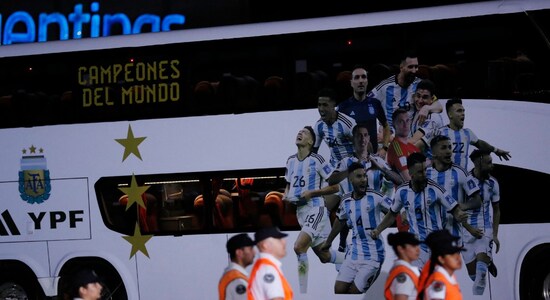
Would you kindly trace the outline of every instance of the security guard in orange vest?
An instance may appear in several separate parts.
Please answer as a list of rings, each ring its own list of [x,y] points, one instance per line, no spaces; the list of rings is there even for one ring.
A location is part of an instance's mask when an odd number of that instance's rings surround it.
[[[286,240],[287,234],[281,232],[275,227],[260,228],[255,235],[255,239],[260,254],[253,266],[249,280],[248,300],[289,300],[293,299],[293,290],[282,272],[280,260],[286,255]]]
[[[419,268],[411,264],[411,262],[419,258],[420,252],[419,246],[420,242],[415,236],[415,235],[409,232],[401,231],[403,232],[390,233],[387,238],[389,246],[391,245],[397,257],[386,281],[384,290],[385,300],[415,300],[418,292],[418,280],[420,273]]]
[[[247,298],[248,274],[245,268],[253,263],[255,252],[254,247],[255,243],[247,234],[241,233],[230,238],[227,242],[226,247],[230,257],[230,263],[225,270],[219,282],[218,288],[220,300],[243,300]]]
[[[458,242],[460,238],[452,235],[446,230],[439,230],[431,233],[427,236],[426,241],[431,250],[431,254],[428,277],[425,284],[421,289],[420,295],[419,299],[430,300],[462,300],[462,294],[456,277],[454,272],[462,267],[462,262],[461,253],[464,249]]]

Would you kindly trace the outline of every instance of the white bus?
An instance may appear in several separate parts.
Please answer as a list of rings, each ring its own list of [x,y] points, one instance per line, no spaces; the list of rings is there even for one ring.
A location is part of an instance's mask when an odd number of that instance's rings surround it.
[[[71,278],[81,268],[93,268],[104,280],[105,299],[216,299],[217,283],[229,259],[224,247],[228,237],[238,232],[253,233],[259,226],[276,225],[289,233],[287,255],[283,260],[283,270],[295,292],[295,299],[382,299],[385,278],[394,258],[390,246],[379,278],[365,294],[353,296],[334,295],[333,289],[336,272],[334,265],[319,263],[311,252],[308,294],[298,294],[297,261],[291,246],[299,231],[292,206],[270,200],[269,193],[284,190],[284,167],[287,157],[296,152],[295,136],[303,126],[313,124],[320,116],[315,108],[315,91],[328,85],[349,96],[349,82],[340,78],[357,62],[368,65],[372,82],[376,72],[397,62],[395,48],[416,40],[425,73],[419,75],[435,80],[441,100],[458,93],[465,99],[466,127],[472,128],[480,138],[512,153],[511,161],[493,161],[497,164],[494,174],[501,186],[501,250],[494,257],[498,272],[482,296],[471,296],[471,284],[465,269],[457,273],[465,299],[550,299],[550,219],[543,184],[550,182],[550,164],[543,150],[550,145],[550,137],[544,125],[550,118],[550,92],[545,67],[550,66],[546,36],[550,6],[547,1],[489,2],[218,28],[204,41],[204,29],[191,30],[164,46],[163,39],[176,37],[174,32],[132,37],[108,37],[102,49],[86,50],[79,47],[91,40],[47,44],[0,47],[0,66],[2,74],[0,172],[0,299],[66,298]],[[534,60],[534,68],[525,70],[520,58],[501,58],[520,49]],[[321,148],[320,153],[326,156],[329,150]]]

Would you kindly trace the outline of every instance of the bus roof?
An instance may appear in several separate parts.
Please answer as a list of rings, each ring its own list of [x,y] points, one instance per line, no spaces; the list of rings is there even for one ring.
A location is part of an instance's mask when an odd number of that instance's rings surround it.
[[[550,9],[550,2],[543,0],[506,1],[489,1],[420,8],[349,15],[263,23],[225,26],[209,28],[192,29],[134,35],[101,37],[101,43],[95,38],[86,38],[78,40],[56,41],[50,41],[41,43],[6,45],[0,47],[0,57],[6,57],[91,50],[127,47],[132,47],[213,40],[287,34],[302,32],[345,29],[437,20],[524,12],[546,9]]]

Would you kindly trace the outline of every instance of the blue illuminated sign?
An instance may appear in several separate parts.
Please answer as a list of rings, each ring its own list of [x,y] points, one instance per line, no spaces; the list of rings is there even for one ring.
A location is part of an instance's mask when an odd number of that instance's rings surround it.
[[[108,36],[112,35],[112,30],[113,26],[120,26],[123,35],[141,33],[144,26],[149,26],[151,32],[170,31],[172,25],[183,25],[185,22],[185,16],[180,14],[170,14],[163,17],[153,14],[143,14],[137,17],[133,24],[128,16],[124,13],[106,14],[103,15],[99,14],[100,6],[98,2],[92,2],[90,6],[90,12],[85,12],[82,4],[76,4],[72,12],[66,16],[58,12],[48,13],[40,13],[37,23],[28,12],[22,11],[17,11],[8,16],[3,27],[2,25],[3,17],[0,13],[0,31],[1,41],[3,45],[22,43],[43,42],[48,40],[48,29],[52,27],[59,29],[59,40],[78,39],[85,37],[93,37]],[[26,30],[21,32],[20,28],[16,30],[16,26],[24,26]],[[83,27],[89,28],[89,32],[83,33]],[[70,25],[72,25],[72,32],[70,32]]]

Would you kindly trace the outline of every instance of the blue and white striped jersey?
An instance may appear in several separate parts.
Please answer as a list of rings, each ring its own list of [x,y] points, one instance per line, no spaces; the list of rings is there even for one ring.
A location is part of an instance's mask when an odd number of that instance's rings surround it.
[[[374,89],[369,92],[368,97],[373,97],[379,99],[386,113],[386,117],[391,128],[393,128],[392,114],[399,107],[403,108],[409,111],[409,116],[412,120],[414,109],[415,109],[414,104],[413,96],[416,91],[416,86],[421,80],[420,78],[416,77],[414,81],[406,88],[402,88],[397,82],[397,75],[393,75],[388,78],[380,82]]]
[[[378,192],[368,189],[366,195],[359,199],[354,199],[351,192],[344,195],[337,213],[339,220],[346,222],[347,226],[352,229],[351,245],[349,246],[348,255],[352,260],[370,260],[382,263],[385,257],[384,244],[382,239],[372,239],[369,232],[380,224],[382,212],[388,210],[392,203],[392,199]]]
[[[475,192],[479,191],[478,180],[476,179],[464,169],[456,164],[452,164],[451,167],[444,171],[440,172],[432,166],[428,167],[426,171],[427,178],[431,179],[444,188],[457,203],[465,203],[468,199],[467,197],[472,196]],[[443,210],[442,215],[446,215],[445,228],[455,236],[461,236],[460,226],[454,219],[453,215]]]
[[[415,115],[411,124],[411,132],[410,137],[412,137],[417,130],[421,131],[424,134],[423,139],[429,144],[431,140],[435,135],[441,127],[445,126],[441,113],[429,113],[427,119],[421,123],[417,120],[419,114],[415,111]]]
[[[398,214],[403,207],[406,212],[409,224],[409,232],[415,234],[420,241],[424,241],[429,233],[436,230],[440,230],[444,229],[444,215],[442,215],[443,208],[447,211],[452,210],[458,204],[445,189],[432,180],[427,179],[427,183],[423,190],[417,193],[411,188],[410,181],[402,184],[396,189],[394,196],[394,201],[391,207],[391,211]],[[429,252],[427,245],[421,244],[422,249]]]
[[[345,157],[353,155],[353,137],[352,130],[356,123],[354,119],[342,113],[338,112],[338,116],[336,121],[330,125],[320,119],[315,124],[313,128],[316,136],[315,148],[319,148],[323,140],[326,143],[330,150],[331,155],[330,162],[333,167],[335,167],[339,161]]]
[[[441,135],[447,136],[451,139],[452,149],[453,153],[452,158],[453,163],[460,165],[463,168],[467,170],[469,161],[468,155],[470,155],[469,146],[478,142],[478,138],[471,129],[467,128],[463,128],[457,131],[453,130],[448,125],[443,127],[438,130],[438,134]]]
[[[366,170],[367,178],[368,188],[376,191],[381,192],[384,178],[382,171],[376,168],[372,168],[372,165],[370,161],[369,162],[359,161],[358,157],[352,156],[343,159],[339,162],[335,170],[342,172],[346,171],[350,165],[354,162],[358,162],[362,164]],[[351,192],[353,187],[346,177],[344,180],[340,182],[340,189],[339,194],[342,195]],[[372,157],[372,159],[377,159],[379,163],[389,169],[390,168],[386,161],[378,157]]]
[[[424,151],[423,151],[427,158],[432,159],[432,152],[430,147],[430,143],[433,138],[438,132],[439,129],[444,126],[444,122],[441,113],[429,113],[427,119],[421,123],[417,121],[418,115],[416,111],[411,126],[411,131],[410,138],[414,135],[417,130],[423,133],[424,135],[422,138],[423,143],[425,144]]]
[[[478,180],[479,187],[482,200],[482,204],[480,208],[472,210],[466,212],[468,216],[467,221],[469,224],[476,228],[485,229],[492,229],[493,223],[493,215],[492,204],[500,202],[500,193],[499,184],[495,177],[490,176],[490,178],[484,181]]]
[[[305,191],[312,190],[317,190],[323,187],[323,182],[326,181],[332,172],[332,168],[321,155],[311,152],[308,156],[301,161],[298,159],[297,154],[291,155],[287,160],[285,178],[290,187],[286,198],[297,205],[302,205],[306,204],[304,199],[301,198],[301,194]],[[312,206],[324,206],[324,201],[323,197],[315,197],[310,200]]]

